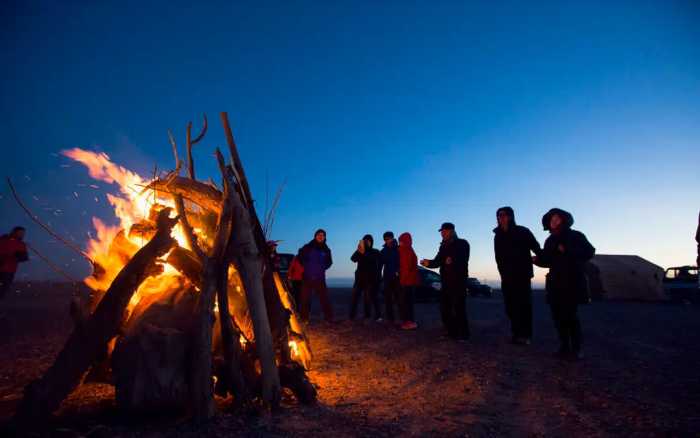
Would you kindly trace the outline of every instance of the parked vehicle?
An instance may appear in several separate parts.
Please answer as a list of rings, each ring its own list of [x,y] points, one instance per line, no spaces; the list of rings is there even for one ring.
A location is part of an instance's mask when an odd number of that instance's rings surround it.
[[[279,271],[280,277],[286,281],[289,268],[291,262],[294,257],[294,254],[284,253],[278,253],[279,259]]]
[[[663,281],[664,288],[669,298],[674,301],[681,301],[700,302],[700,288],[698,267],[690,266],[683,266],[679,267],[671,267],[666,269]]]
[[[492,297],[493,293],[492,288],[485,284],[479,283],[478,279],[470,277],[467,281],[468,294],[473,297],[481,296],[489,298]]]
[[[420,266],[417,269],[420,277],[420,284],[416,287],[414,299],[415,302],[432,302],[439,301],[441,288],[441,277],[438,273]]]

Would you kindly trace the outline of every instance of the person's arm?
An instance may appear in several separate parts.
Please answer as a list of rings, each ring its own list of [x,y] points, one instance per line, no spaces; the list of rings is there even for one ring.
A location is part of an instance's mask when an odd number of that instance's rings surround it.
[[[443,261],[444,257],[442,246],[441,246],[437,254],[434,259],[430,260],[427,260],[428,263],[426,267],[432,269],[441,267],[443,265]]]
[[[494,253],[497,266],[499,273],[499,274],[503,275],[503,269],[504,263],[502,254],[502,250],[500,247],[498,240],[498,236],[494,235]]]
[[[527,232],[527,236],[528,246],[529,250],[537,256],[539,257],[542,252],[542,249],[539,243],[531,231],[528,228]]]
[[[564,249],[564,253],[569,257],[573,258],[577,262],[582,263],[591,259],[595,254],[595,248],[592,246],[583,233],[576,231],[571,233],[571,236]]]
[[[533,260],[535,265],[544,268],[548,268],[551,266],[552,254],[552,249],[550,244],[549,246],[547,241],[545,241],[544,248],[540,252]]]
[[[352,255],[351,257],[351,261],[356,263],[359,262],[359,261],[362,256],[362,253],[361,255],[357,249]]]
[[[325,269],[327,270],[328,269],[332,266],[333,263],[331,250],[329,248],[328,251],[328,262]]]

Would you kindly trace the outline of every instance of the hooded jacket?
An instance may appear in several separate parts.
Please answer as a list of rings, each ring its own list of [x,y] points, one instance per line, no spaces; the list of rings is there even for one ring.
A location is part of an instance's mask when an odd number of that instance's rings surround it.
[[[17,269],[18,263],[23,262],[28,260],[27,248],[25,244],[22,240],[16,238],[9,234],[0,236],[0,272],[5,273],[15,273]]]
[[[502,280],[506,280],[529,279],[533,277],[533,266],[531,252],[539,256],[541,252],[541,247],[532,233],[528,228],[516,224],[513,208],[509,207],[503,207],[497,210],[497,215],[501,212],[505,212],[510,218],[510,223],[507,231],[503,231],[498,225],[493,231],[495,233],[494,240],[494,251],[497,264]]]
[[[468,242],[464,239],[459,238],[455,232],[450,239],[442,241],[438,252],[434,259],[429,262],[428,268],[440,268],[440,273],[442,282],[443,290],[466,290],[466,281],[468,277],[468,264],[470,253],[470,247]],[[445,263],[449,257],[452,263]]]
[[[398,242],[392,239],[394,243],[390,246],[384,243],[381,253],[381,263],[383,278],[385,281],[397,278],[399,275],[400,264],[399,255]]]
[[[325,271],[333,264],[331,251],[325,242],[319,243],[314,239],[301,248],[297,257],[303,268],[303,280],[325,280]]]
[[[399,277],[401,286],[416,286],[420,284],[420,279],[418,269],[418,259],[412,247],[412,236],[407,232],[399,235],[399,244],[398,248],[399,256]]]
[[[573,215],[563,210],[554,208],[543,216],[542,222],[545,230],[550,230],[549,224],[552,215],[557,214],[564,220],[559,233],[550,235],[545,242],[544,248],[538,258],[538,266],[550,268],[546,281],[546,288],[549,295],[565,300],[575,300],[579,302],[587,302],[588,297],[587,282],[584,271],[584,266],[595,254],[595,249],[589,242],[584,234],[571,228],[574,222]],[[565,249],[562,253],[559,248],[560,244]]]
[[[357,263],[356,273],[355,278],[358,286],[365,286],[378,284],[381,277],[381,255],[379,251],[371,246],[365,245],[365,250],[363,254],[356,250],[351,257],[351,261]],[[373,243],[371,236],[365,236],[362,240],[369,240]]]

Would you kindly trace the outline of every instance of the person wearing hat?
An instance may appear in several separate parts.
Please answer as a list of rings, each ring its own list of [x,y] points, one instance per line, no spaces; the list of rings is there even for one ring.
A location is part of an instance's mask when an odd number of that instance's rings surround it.
[[[532,297],[531,280],[533,276],[533,266],[531,252],[536,255],[540,254],[541,247],[529,228],[516,224],[513,208],[505,206],[498,209],[496,213],[498,226],[494,230],[494,249],[498,270],[501,277],[501,290],[503,294],[506,313],[511,323],[512,344],[529,345],[532,337]]]
[[[440,231],[442,238],[438,253],[434,259],[430,260],[425,259],[421,260],[421,265],[428,268],[440,268],[442,284],[440,306],[442,321],[450,337],[459,340],[467,340],[470,334],[466,312],[466,281],[468,277],[468,264],[470,252],[470,247],[467,241],[458,237],[455,228],[454,224],[447,222],[442,224]]]
[[[322,229],[318,229],[314,234],[314,238],[300,249],[297,257],[303,268],[303,280],[301,298],[301,316],[303,321],[308,322],[310,313],[312,291],[318,294],[326,322],[333,322],[333,310],[328,296],[325,271],[332,265],[332,256],[331,251],[326,242],[326,232]]]
[[[357,249],[351,257],[351,261],[357,264],[355,275],[355,283],[353,290],[349,317],[352,321],[355,318],[360,297],[363,296],[364,312],[364,319],[371,318],[371,307],[374,307],[374,318],[381,323],[381,314],[377,292],[380,280],[381,258],[380,252],[373,247],[373,237],[367,233],[359,242]]]
[[[553,320],[559,335],[560,347],[557,353],[558,357],[581,359],[582,335],[581,325],[577,313],[578,304],[589,302],[587,282],[584,271],[584,266],[595,254],[595,249],[589,242],[584,234],[571,228],[574,222],[573,216],[568,212],[554,207],[546,213],[542,219],[543,229],[549,231],[550,235],[545,242],[542,252],[533,258],[534,263],[539,266],[549,268],[549,272],[546,277],[547,300],[550,306]]]
[[[383,287],[385,303],[385,314],[388,321],[393,322],[395,319],[394,308],[396,304],[398,312],[398,325],[403,323],[401,305],[403,301],[401,295],[401,288],[399,276],[399,253],[398,244],[392,231],[388,231],[383,234],[384,244],[381,253],[381,260]]]

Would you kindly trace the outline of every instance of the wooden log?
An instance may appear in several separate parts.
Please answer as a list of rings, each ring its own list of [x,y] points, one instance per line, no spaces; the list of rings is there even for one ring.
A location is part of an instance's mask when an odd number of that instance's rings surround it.
[[[214,295],[220,283],[222,269],[227,271],[228,265],[225,261],[226,257],[226,248],[232,232],[233,207],[232,202],[236,197],[229,196],[225,188],[225,195],[221,208],[213,247],[211,255],[204,258],[203,275],[203,284],[198,305],[197,318],[195,322],[193,353],[191,389],[193,413],[193,419],[200,422],[211,418],[214,413],[212,377],[212,328],[214,320]],[[220,151],[217,149],[216,153],[223,174],[225,172]],[[227,322],[231,328],[230,316],[226,305]],[[231,332],[226,334],[231,337]]]
[[[279,372],[281,384],[283,386],[290,389],[294,394],[301,404],[314,404],[317,398],[317,391],[306,375],[304,368],[299,364],[295,362],[290,362],[279,366]]]
[[[239,196],[232,196],[233,206],[233,228],[229,245],[229,254],[240,275],[246,294],[249,309],[253,322],[256,348],[261,365],[262,377],[262,390],[263,400],[271,407],[276,408],[279,404],[281,396],[279,378],[275,357],[275,350],[268,316],[263,287],[263,256],[259,251],[253,233],[253,220],[249,211]],[[233,170],[229,168],[225,175],[229,185],[233,186]]]
[[[183,198],[193,202],[203,208],[218,213],[221,207],[222,197],[222,193],[211,185],[180,176],[176,176],[167,180],[155,180],[145,187],[143,191],[150,190],[157,190],[166,193],[181,195]]]
[[[189,279],[192,284],[201,289],[202,287],[202,264],[195,254],[191,251],[178,246],[171,251],[166,260],[167,263],[171,265],[188,279]]]
[[[24,396],[15,415],[15,421],[21,425],[38,425],[43,423],[60,404],[79,384],[84,375],[117,332],[123,321],[127,306],[133,294],[148,274],[156,258],[165,254],[177,242],[169,235],[177,220],[168,217],[170,209],[165,209],[158,216],[158,231],[152,239],[131,258],[114,280],[95,311],[84,324],[76,327],[53,364],[41,378],[31,383],[25,388]]]

